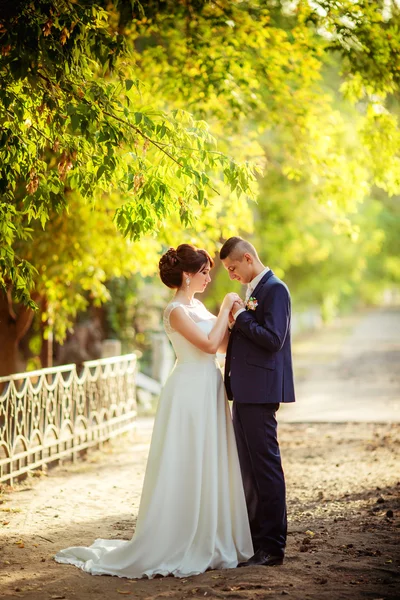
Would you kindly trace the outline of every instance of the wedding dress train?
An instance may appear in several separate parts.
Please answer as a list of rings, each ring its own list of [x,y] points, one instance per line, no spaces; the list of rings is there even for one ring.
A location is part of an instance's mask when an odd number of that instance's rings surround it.
[[[216,320],[197,299],[190,306],[175,302],[168,305],[164,314],[164,324],[177,356],[177,361],[162,391],[154,426],[135,533],[130,541],[97,539],[90,547],[73,547],[59,551],[55,557],[56,562],[72,564],[94,575],[106,574],[130,578],[150,577],[171,574],[180,578],[201,573],[208,569],[233,568],[253,554],[253,550],[232,422],[221,373],[215,356],[203,353],[170,327],[169,314],[180,305],[207,335]]]

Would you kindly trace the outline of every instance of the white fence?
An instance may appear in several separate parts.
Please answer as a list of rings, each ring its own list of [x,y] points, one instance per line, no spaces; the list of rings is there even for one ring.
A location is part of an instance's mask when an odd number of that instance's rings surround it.
[[[0,377],[0,482],[12,483],[14,479],[32,470],[59,459],[76,457],[79,452],[135,428],[136,411],[136,354],[127,355],[84,362],[81,371],[77,372],[75,364]]]

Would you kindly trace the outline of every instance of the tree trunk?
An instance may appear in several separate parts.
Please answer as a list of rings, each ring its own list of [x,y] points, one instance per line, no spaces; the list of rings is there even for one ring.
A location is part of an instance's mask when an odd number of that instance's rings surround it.
[[[23,306],[19,307],[18,315],[14,310],[10,296],[7,296],[4,292],[0,292],[0,376],[4,376],[25,370],[26,364],[19,351],[19,342],[27,332],[32,322],[35,313],[30,309]]]

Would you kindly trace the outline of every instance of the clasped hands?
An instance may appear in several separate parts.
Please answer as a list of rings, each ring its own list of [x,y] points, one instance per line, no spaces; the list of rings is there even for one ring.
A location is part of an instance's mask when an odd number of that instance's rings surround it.
[[[235,322],[234,315],[239,309],[244,308],[245,308],[245,304],[238,294],[234,293],[230,293],[229,295],[233,302],[231,308],[229,315],[229,324],[233,324]]]

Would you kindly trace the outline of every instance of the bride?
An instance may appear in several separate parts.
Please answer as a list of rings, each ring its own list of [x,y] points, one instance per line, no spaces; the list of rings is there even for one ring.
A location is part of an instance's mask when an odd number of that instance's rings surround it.
[[[231,293],[224,298],[218,317],[213,316],[194,295],[203,292],[209,283],[213,261],[207,252],[183,243],[176,250],[171,248],[160,258],[159,267],[161,281],[176,292],[174,299],[167,306],[164,313],[164,327],[176,353],[177,361],[162,391],[154,426],[135,533],[130,541],[97,539],[90,547],[73,547],[59,551],[55,557],[56,562],[72,564],[94,575],[106,574],[129,578],[152,577],[156,575],[184,577],[201,573],[209,569],[233,568],[253,555],[253,549],[242,482],[230,412],[219,367],[215,355],[218,350],[225,351],[227,343],[229,315],[237,294]]]

